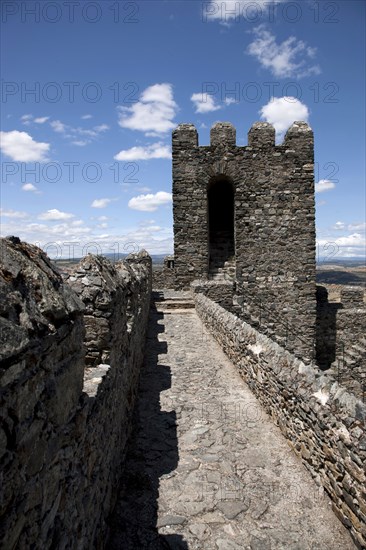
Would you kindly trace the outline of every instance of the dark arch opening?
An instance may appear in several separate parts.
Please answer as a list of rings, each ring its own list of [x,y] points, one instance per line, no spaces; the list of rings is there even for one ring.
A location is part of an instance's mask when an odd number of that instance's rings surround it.
[[[210,274],[230,273],[235,267],[235,247],[234,224],[234,187],[232,181],[228,178],[224,176],[219,176],[210,181],[208,189],[208,208],[209,230],[209,270]]]

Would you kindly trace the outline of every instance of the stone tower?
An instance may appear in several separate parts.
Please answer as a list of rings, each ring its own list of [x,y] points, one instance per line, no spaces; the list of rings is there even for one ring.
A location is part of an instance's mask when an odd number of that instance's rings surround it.
[[[312,129],[305,122],[296,122],[288,129],[282,145],[275,145],[275,130],[269,123],[256,122],[248,132],[248,146],[236,146],[236,130],[230,123],[222,122],[211,127],[210,146],[199,146],[197,131],[193,124],[180,124],[173,133],[173,202],[175,275],[177,288],[187,288],[194,279],[232,280],[235,286],[236,299],[244,318],[253,324],[260,323],[261,329],[282,341],[286,338],[286,345],[306,358],[313,357],[316,310],[315,266],[314,146]]]

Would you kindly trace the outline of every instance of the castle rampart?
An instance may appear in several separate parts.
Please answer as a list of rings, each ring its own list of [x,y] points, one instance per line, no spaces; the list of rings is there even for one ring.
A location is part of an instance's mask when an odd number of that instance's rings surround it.
[[[125,449],[131,426],[131,415],[135,400],[140,366],[142,362],[151,290],[151,259],[143,252],[113,266],[107,259],[87,255],[68,278],[70,285],[64,282],[44,253],[37,248],[13,238],[1,240],[0,292],[1,296],[0,435],[1,489],[0,496],[0,546],[7,549],[102,548],[106,534],[106,520],[114,505],[121,476]]]
[[[365,434],[366,404],[344,388],[332,374],[320,372],[311,365],[307,365],[273,341],[201,293],[195,293],[195,310],[208,329],[222,347],[254,394],[280,428],[291,446],[301,459],[320,487],[324,487],[333,500],[332,507],[336,515],[350,530],[358,549],[366,548],[366,507],[365,492],[366,474],[364,469],[366,458],[366,438]]]

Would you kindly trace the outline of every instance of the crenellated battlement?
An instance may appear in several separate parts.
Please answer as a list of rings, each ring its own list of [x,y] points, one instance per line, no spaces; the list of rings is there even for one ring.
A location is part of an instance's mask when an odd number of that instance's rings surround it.
[[[211,127],[210,134],[210,147],[214,148],[219,147],[224,148],[239,147],[242,151],[249,147],[254,149],[281,148],[302,151],[306,150],[309,151],[313,149],[314,143],[313,132],[310,126],[306,122],[298,121],[293,123],[286,133],[282,143],[276,145],[275,140],[275,128],[270,123],[259,121],[252,124],[248,132],[248,144],[243,146],[238,146],[236,142],[236,128],[229,122],[217,122]],[[180,124],[173,132],[173,153],[183,149],[199,147],[199,138],[197,130],[194,124]]]
[[[270,124],[266,122],[257,122],[253,124],[248,133],[248,145],[254,148],[271,147],[275,147],[275,128]]]
[[[236,129],[231,123],[227,122],[218,122],[211,127],[210,136],[210,143],[212,147],[222,146],[227,147],[236,147]]]
[[[172,136],[172,140],[173,150],[178,148],[186,147],[184,148],[191,147],[198,147],[198,132],[193,124],[180,124],[173,132]]]

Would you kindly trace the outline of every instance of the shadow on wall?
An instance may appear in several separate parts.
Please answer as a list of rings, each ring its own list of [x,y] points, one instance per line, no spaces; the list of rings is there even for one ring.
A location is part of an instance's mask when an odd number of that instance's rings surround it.
[[[337,310],[343,307],[341,303],[332,303],[328,302],[328,293],[325,287],[317,285],[316,291],[317,303],[316,336],[316,362],[321,370],[326,370],[330,368],[332,363],[336,360],[337,352]]]
[[[128,449],[124,475],[116,507],[109,520],[110,536],[106,547],[110,550],[130,550],[143,549],[156,550],[173,548],[179,550],[188,550],[188,546],[181,536],[174,535],[159,535],[157,522],[158,514],[159,478],[175,470],[178,464],[178,447],[176,425],[176,415],[174,411],[160,411],[160,392],[171,387],[171,374],[170,367],[159,362],[159,355],[167,354],[167,344],[158,340],[158,334],[164,332],[164,325],[157,322],[165,316],[151,308],[147,340],[145,360],[141,373],[138,402],[135,410],[134,429]]]

